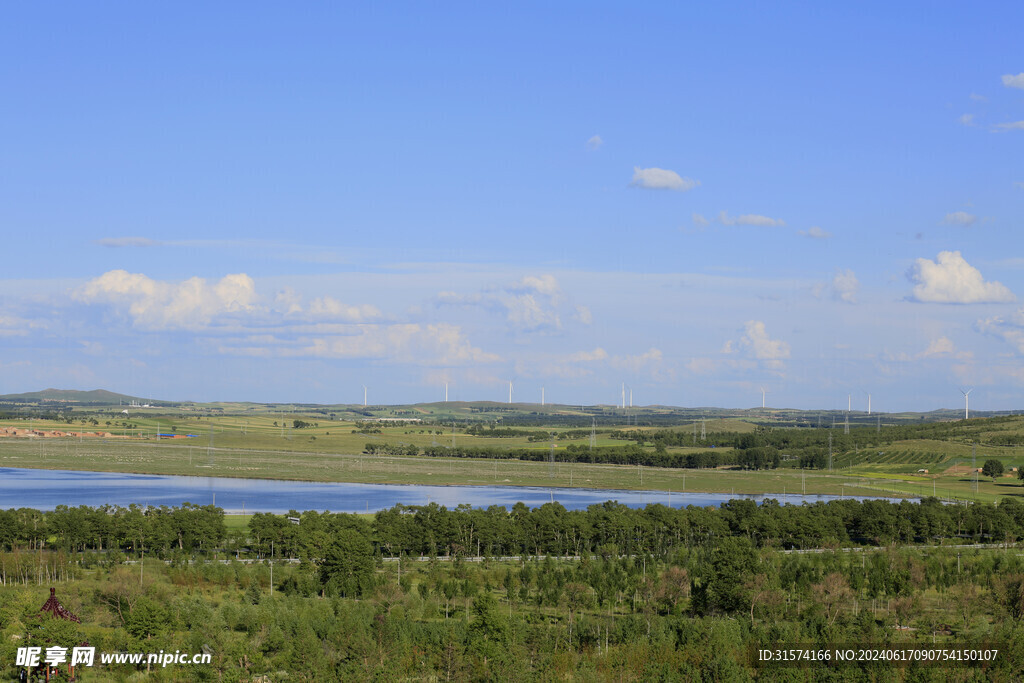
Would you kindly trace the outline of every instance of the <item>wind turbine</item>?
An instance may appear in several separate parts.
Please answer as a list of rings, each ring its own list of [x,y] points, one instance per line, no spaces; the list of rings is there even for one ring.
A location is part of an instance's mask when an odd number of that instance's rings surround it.
[[[367,405],[367,387],[366,385],[362,385],[364,392],[363,406],[366,407]]]
[[[973,387],[967,390],[959,389],[964,396],[965,400],[965,420],[969,418],[969,394],[973,391]]]
[[[513,383],[510,379],[509,384],[509,394],[508,403],[510,404],[512,403],[513,391]]]
[[[445,382],[444,387],[444,402],[447,403],[448,401],[448,382]]]
[[[545,389],[542,385],[541,390],[541,406],[545,406]]]
[[[766,399],[765,401],[766,392],[767,394],[766,389],[762,386],[760,390],[762,394],[762,409],[765,409],[766,405]]]

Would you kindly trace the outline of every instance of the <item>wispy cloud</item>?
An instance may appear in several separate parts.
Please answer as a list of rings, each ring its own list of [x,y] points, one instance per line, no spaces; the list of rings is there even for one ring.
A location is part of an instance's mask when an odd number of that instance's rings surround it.
[[[979,102],[988,102],[988,98],[982,95],[976,93],[972,93],[968,96],[971,100]]]
[[[465,294],[449,291],[438,293],[436,300],[438,305],[466,307],[478,307],[503,313],[508,323],[518,331],[527,332],[548,331],[562,329],[565,297],[557,280],[552,274],[526,276],[516,282],[499,287],[492,287],[477,293]],[[587,325],[591,317],[589,309],[582,307],[574,310],[569,316]]]
[[[589,150],[596,150],[603,146],[604,142],[600,135],[595,135],[587,140],[586,145]]]
[[[977,220],[977,216],[963,211],[958,211],[956,212],[946,214],[942,222],[945,224],[949,225],[972,226]]]
[[[381,311],[374,306],[366,304],[362,305],[351,305],[345,304],[329,296],[324,296],[311,301],[308,310],[310,315],[317,318],[326,318],[351,322],[364,322],[382,317]]]
[[[681,192],[686,192],[692,190],[700,184],[697,180],[681,176],[675,171],[653,167],[649,168],[634,167],[634,173],[630,186],[651,189],[671,190]]]
[[[435,365],[461,365],[471,363],[489,363],[499,361],[500,357],[472,345],[464,336],[459,326],[448,324],[424,325],[404,323],[384,325],[360,325],[349,334],[326,337],[302,338],[295,343],[272,349],[271,355],[286,357],[305,357],[351,359],[373,359],[397,363]],[[222,347],[222,352],[230,352],[232,347]]]
[[[1024,120],[1020,120],[1022,121],[1000,123],[993,126],[993,130],[1000,131],[1024,130]]]
[[[948,337],[943,336],[932,340],[929,344],[927,348],[918,355],[921,358],[931,358],[952,355],[955,351],[955,347],[952,341]]]
[[[1010,290],[999,282],[986,282],[978,270],[966,262],[959,251],[943,251],[938,254],[936,261],[918,258],[908,273],[908,277],[915,285],[908,300],[925,303],[945,303],[960,304],[1013,302],[1016,298]]]
[[[915,354],[911,354],[903,352],[896,354],[883,354],[883,359],[887,361],[908,362],[939,359],[956,359],[962,361],[969,361],[975,356],[971,351],[958,351],[952,341],[945,335],[931,340],[925,349]]]
[[[45,321],[38,321],[25,319],[17,316],[4,314],[0,311],[0,337],[18,337],[27,336],[33,329],[44,329],[48,326]]]
[[[653,371],[663,362],[663,352],[659,349],[653,347],[643,353],[634,355],[614,356],[609,359],[609,365],[615,369],[638,373],[645,371]]]
[[[695,226],[700,227],[704,227],[708,225],[709,221],[706,217],[696,212],[692,214],[692,221]]]
[[[857,295],[860,284],[854,272],[849,269],[837,271],[832,281],[832,286],[833,298],[843,302],[853,304],[857,302]]]
[[[1024,72],[1016,75],[1006,74],[1001,77],[1002,82],[1005,87],[1021,89],[1024,89]]]
[[[723,225],[730,226],[740,225],[764,227],[780,227],[786,225],[783,220],[756,214],[745,214],[734,217],[729,216],[726,211],[721,211],[718,217],[718,221]]]
[[[978,321],[977,326],[979,331],[1001,338],[1012,346],[1019,354],[1024,354],[1024,307],[1013,313],[1008,317],[998,316]]]
[[[125,237],[118,237],[104,238],[94,241],[98,245],[113,248],[136,247],[147,247],[158,246],[162,244],[161,242],[144,237],[136,236],[127,236]]]
[[[975,125],[974,120],[975,115],[970,113],[965,113],[958,118],[959,123],[965,126],[972,127]]]
[[[805,231],[798,231],[798,234],[802,236],[814,239],[827,239],[833,236],[831,233],[824,230],[818,226],[813,226]]]

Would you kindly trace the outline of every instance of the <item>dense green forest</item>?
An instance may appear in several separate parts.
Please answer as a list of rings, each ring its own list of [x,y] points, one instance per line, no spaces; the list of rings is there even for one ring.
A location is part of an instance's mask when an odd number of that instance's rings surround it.
[[[353,531],[381,556],[465,556],[576,555],[596,553],[665,555],[680,547],[693,547],[726,538],[741,538],[758,548],[802,549],[963,541],[1011,544],[1024,537],[1024,503],[1005,497],[999,504],[944,505],[936,498],[927,498],[920,502],[846,499],[822,503],[796,505],[736,499],[717,507],[669,507],[658,503],[635,509],[612,501],[570,511],[557,502],[531,509],[519,502],[509,510],[502,506],[446,508],[435,503],[418,506],[397,505],[372,517],[340,513],[294,512],[284,515],[257,512],[248,517],[248,529],[228,531],[220,508],[187,504],[181,507],[105,506],[98,508],[61,506],[47,513],[25,508],[0,511],[0,550],[58,550],[66,552],[110,552],[133,556],[146,552],[164,558],[226,551],[241,557],[293,557],[313,561],[320,559],[329,540],[343,532]]]
[[[734,500],[718,508],[628,508],[611,502],[572,512],[557,504],[484,509],[402,506],[367,516],[313,512],[251,515],[247,528],[228,529],[221,511],[213,506],[62,508],[48,512],[23,509],[0,512],[0,660],[12,679],[15,647],[71,638],[113,651],[213,651],[213,665],[149,672],[151,680],[356,680],[652,680],[1012,680],[1024,666],[1024,558],[1014,542],[1024,534],[1024,506],[1010,499],[997,505],[946,506],[931,498],[921,503],[847,500],[800,506]],[[758,668],[750,660],[750,648],[784,644],[956,643],[1001,649],[996,664],[897,667],[890,664],[845,665],[827,669]],[[61,598],[83,623],[54,625],[37,615],[48,585],[56,585]],[[125,680],[140,667],[112,665],[95,680]],[[964,547],[974,540],[1002,543]]]

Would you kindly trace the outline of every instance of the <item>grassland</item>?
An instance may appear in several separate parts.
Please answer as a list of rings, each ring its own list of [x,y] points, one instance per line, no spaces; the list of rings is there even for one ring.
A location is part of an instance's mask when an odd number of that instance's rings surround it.
[[[756,472],[727,469],[702,470],[501,460],[364,455],[366,443],[419,446],[462,446],[535,449],[547,453],[555,443],[555,456],[569,444],[589,444],[589,430],[554,426],[529,427],[513,438],[466,435],[463,424],[413,424],[373,425],[368,434],[359,430],[369,426],[321,412],[313,413],[257,410],[240,403],[220,412],[179,410],[169,413],[98,416],[96,424],[82,419],[69,424],[39,419],[5,420],[2,426],[48,430],[108,431],[114,437],[0,438],[0,466],[178,475],[399,484],[532,486],[786,495],[796,493],[843,495],[935,495],[948,499],[993,501],[1005,496],[1024,496],[1024,489],[1013,475],[995,481],[970,473],[972,457],[979,468],[986,458],[998,459],[1008,468],[1024,464],[1024,446],[974,448],[968,441],[929,439],[898,441],[881,448],[836,453],[833,472],[813,470],[802,471],[791,466]],[[707,432],[750,432],[756,425],[746,420],[728,418],[707,420]],[[639,429],[626,423],[605,425],[597,432],[596,445],[623,445],[607,435],[611,429]],[[428,405],[417,415],[436,420],[447,418]],[[1023,421],[990,433],[1024,432]],[[692,423],[674,428],[688,434]],[[157,438],[157,434],[177,434],[176,438]],[[310,425],[296,430],[294,420]],[[684,453],[689,448],[670,448]]]

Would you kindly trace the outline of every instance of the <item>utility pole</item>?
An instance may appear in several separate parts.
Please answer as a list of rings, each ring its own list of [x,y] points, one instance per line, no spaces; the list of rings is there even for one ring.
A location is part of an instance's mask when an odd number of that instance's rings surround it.
[[[977,445],[975,441],[972,445],[972,469],[974,476],[974,492],[977,493],[978,489],[978,474],[976,466],[976,447]]]

